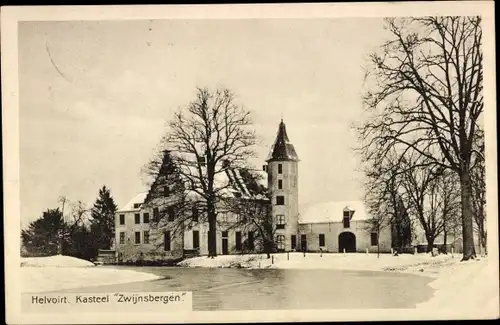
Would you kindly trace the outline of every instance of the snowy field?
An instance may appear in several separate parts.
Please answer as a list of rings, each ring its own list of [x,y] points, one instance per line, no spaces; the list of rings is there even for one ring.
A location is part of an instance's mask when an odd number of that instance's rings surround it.
[[[32,293],[56,291],[75,288],[115,284],[157,279],[160,277],[150,274],[127,270],[122,270],[97,267],[91,262],[67,256],[58,255],[56,256],[33,258],[22,258],[20,271],[21,273],[21,292],[26,293]]]

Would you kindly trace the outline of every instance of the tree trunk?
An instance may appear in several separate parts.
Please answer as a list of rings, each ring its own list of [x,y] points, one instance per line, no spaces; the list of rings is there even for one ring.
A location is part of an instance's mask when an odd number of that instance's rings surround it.
[[[462,261],[466,261],[470,259],[474,259],[476,256],[474,245],[473,230],[472,198],[471,191],[471,187],[470,174],[468,168],[463,168],[460,174],[461,191],[462,223],[463,251],[463,256]]]
[[[443,238],[444,236],[443,240],[444,242],[443,253],[446,254],[447,254],[447,233],[446,228],[444,228],[443,233]]]
[[[486,232],[483,233],[482,242],[483,240],[484,254],[486,255],[488,254],[487,245],[487,236]]]
[[[481,220],[478,226],[479,238],[480,243],[482,247],[484,250],[484,254],[487,255],[487,244],[486,233],[484,229],[484,220]]]
[[[266,239],[264,242],[264,251],[266,254],[268,259],[272,258],[270,254],[272,253],[273,243],[272,241]]]
[[[208,255],[209,257],[213,257],[217,256],[216,240],[216,236],[217,226],[215,208],[213,202],[208,202],[208,221],[209,225],[208,238]]]
[[[434,239],[436,239],[432,236],[427,236],[426,234],[427,243],[427,247],[426,251],[427,253],[432,252],[432,250],[434,246]]]
[[[378,231],[377,234],[377,258],[381,257],[380,256],[380,240],[379,240],[380,238],[379,233],[380,235],[380,231]]]

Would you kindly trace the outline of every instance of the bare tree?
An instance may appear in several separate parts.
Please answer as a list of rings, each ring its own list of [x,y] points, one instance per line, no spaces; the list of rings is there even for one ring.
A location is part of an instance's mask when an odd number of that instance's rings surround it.
[[[203,203],[209,225],[208,238],[208,251],[210,257],[216,256],[216,238],[217,206],[222,200],[230,184],[221,184],[216,181],[218,175],[223,173],[227,163],[234,167],[245,165],[249,157],[254,155],[253,147],[256,138],[251,126],[250,113],[241,106],[237,105],[233,93],[227,89],[218,89],[213,92],[205,88],[197,88],[197,98],[189,104],[186,108],[179,110],[168,124],[168,130],[162,141],[164,149],[169,149],[174,153],[173,158],[186,190],[196,194]]]
[[[439,218],[438,207],[440,203],[438,198],[439,194],[436,180],[438,171],[437,168],[427,167],[418,167],[414,168],[407,168],[403,175],[402,182],[406,194],[408,198],[409,206],[424,232],[427,242],[427,252],[432,251],[435,239],[440,235],[443,229],[443,220]],[[413,166],[418,164],[414,162],[405,162],[405,165]]]
[[[481,130],[479,133],[475,143],[478,153],[471,169],[472,195],[472,206],[474,214],[474,219],[481,247],[487,255],[487,231],[485,226],[486,218],[486,187],[485,170],[484,147],[484,134]]]
[[[459,204],[459,192],[456,188],[457,183],[456,176],[451,170],[445,169],[440,166],[421,167],[418,165],[426,163],[403,159],[403,166],[404,172],[401,183],[405,190],[409,205],[424,232],[427,242],[427,252],[431,251],[434,246],[435,239],[443,233],[445,248],[447,243],[448,227],[457,217],[458,212],[457,207]],[[410,168],[406,166],[418,166],[420,167]]]
[[[78,201],[71,204],[71,208],[70,219],[65,223],[69,226],[65,230],[64,236],[72,238],[74,234],[80,226],[84,226],[89,219],[89,215],[92,210],[86,206],[82,201]],[[66,198],[66,204],[68,201]]]
[[[391,226],[398,218],[401,211],[400,199],[401,200],[399,191],[400,185],[398,180],[399,172],[399,166],[395,164],[397,157],[394,151],[392,151],[383,156],[371,156],[372,160],[365,161],[365,203],[368,209],[370,216],[366,230],[371,233],[375,232],[377,235],[377,255],[379,258],[380,252],[380,242],[379,240],[381,231],[387,227]]]
[[[475,257],[473,234],[472,198],[470,169],[474,154],[473,143],[483,109],[483,55],[481,51],[482,34],[480,17],[426,17],[420,18],[387,19],[387,29],[392,39],[383,44],[380,52],[371,55],[372,70],[367,75],[368,90],[364,99],[367,111],[374,113],[371,119],[359,128],[364,152],[378,154],[387,152],[396,148],[400,154],[400,159],[416,153],[426,158],[419,165],[410,167],[438,166],[454,171],[460,179],[463,235],[463,260],[467,260]]]
[[[448,239],[449,235],[453,233],[458,225],[460,220],[460,191],[457,180],[456,174],[449,170],[443,170],[442,172],[435,181],[437,189],[438,200],[437,207],[442,223],[443,245],[444,243],[443,252],[447,254]]]

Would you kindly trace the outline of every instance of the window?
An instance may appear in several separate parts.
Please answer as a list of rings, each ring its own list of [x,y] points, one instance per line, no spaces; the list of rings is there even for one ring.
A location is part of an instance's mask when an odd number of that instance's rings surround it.
[[[323,234],[319,234],[319,245],[320,247],[324,247],[325,245],[325,235]]]
[[[159,217],[159,210],[156,206],[153,210],[153,219],[154,221],[158,221]]]
[[[121,225],[125,225],[125,216],[124,214],[120,214],[119,217],[120,226]]]
[[[140,232],[135,232],[135,244],[140,244],[141,234]]]
[[[277,196],[276,199],[276,205],[282,205],[286,204],[284,202],[284,196]]]
[[[377,246],[378,244],[378,234],[376,232],[372,232],[371,235],[371,246]]]
[[[220,221],[223,223],[228,223],[228,214],[226,212],[222,212],[221,215]]]
[[[145,244],[149,244],[149,231],[144,231],[143,234],[143,243]]]
[[[194,222],[198,222],[199,218],[199,212],[197,207],[192,207],[192,221]]]
[[[140,214],[136,213],[138,214],[134,214],[135,224],[140,224]]]
[[[282,180],[278,180],[278,189],[282,189],[283,187],[283,181]]]
[[[143,216],[143,223],[149,223],[149,213],[144,213]]]
[[[343,224],[344,228],[350,228],[350,221],[351,211],[343,211]]]
[[[193,231],[193,249],[195,249],[199,248],[200,244],[200,240],[199,231]]]
[[[276,218],[276,229],[285,229],[286,220],[284,215],[277,215]]]
[[[169,206],[167,209],[168,219],[168,221],[174,221],[175,217],[175,211],[173,206]]]
[[[292,250],[296,249],[297,239],[296,235],[291,235],[291,248]]]
[[[343,224],[344,228],[350,228],[350,219],[347,215],[347,217],[344,217],[343,220]]]
[[[228,231],[222,231],[222,237],[226,237],[227,239],[228,235]]]
[[[254,233],[252,232],[248,232],[248,240],[247,238],[248,245],[248,249],[250,250],[254,250]]]
[[[282,169],[282,164],[278,164],[278,174],[282,174],[283,170]]]
[[[133,206],[134,210],[135,209],[141,208],[140,207],[141,204],[139,203],[135,203]]]
[[[264,172],[267,172],[267,167],[268,166],[264,165],[263,164],[262,169]]]
[[[164,186],[163,189],[163,193],[165,197],[168,197],[170,194],[170,190],[169,186]]]
[[[121,244],[125,244],[125,232],[120,232],[119,239],[119,243]]]
[[[203,156],[199,157],[198,158],[198,162],[200,166],[205,166],[206,160],[205,162],[205,157]]]
[[[235,247],[237,251],[242,250],[242,240],[241,231],[240,233],[239,231],[235,233]]]
[[[284,250],[285,248],[285,236],[283,235],[277,235],[276,239],[277,249],[280,250]]]
[[[170,231],[166,231],[164,234],[164,250],[166,251],[170,251],[171,249],[171,236]]]

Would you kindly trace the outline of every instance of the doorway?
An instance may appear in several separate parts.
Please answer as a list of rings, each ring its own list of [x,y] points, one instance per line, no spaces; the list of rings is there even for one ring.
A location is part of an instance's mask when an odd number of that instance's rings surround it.
[[[227,255],[229,254],[228,247],[228,238],[222,238],[222,255]]]
[[[228,243],[228,231],[222,231],[222,255],[227,255],[229,254]]]
[[[345,248],[345,252],[356,252],[356,239],[354,234],[350,232],[344,232],[339,235],[339,252],[343,252]]]
[[[301,250],[303,251],[307,251],[307,236],[304,234],[302,234],[301,237]]]

